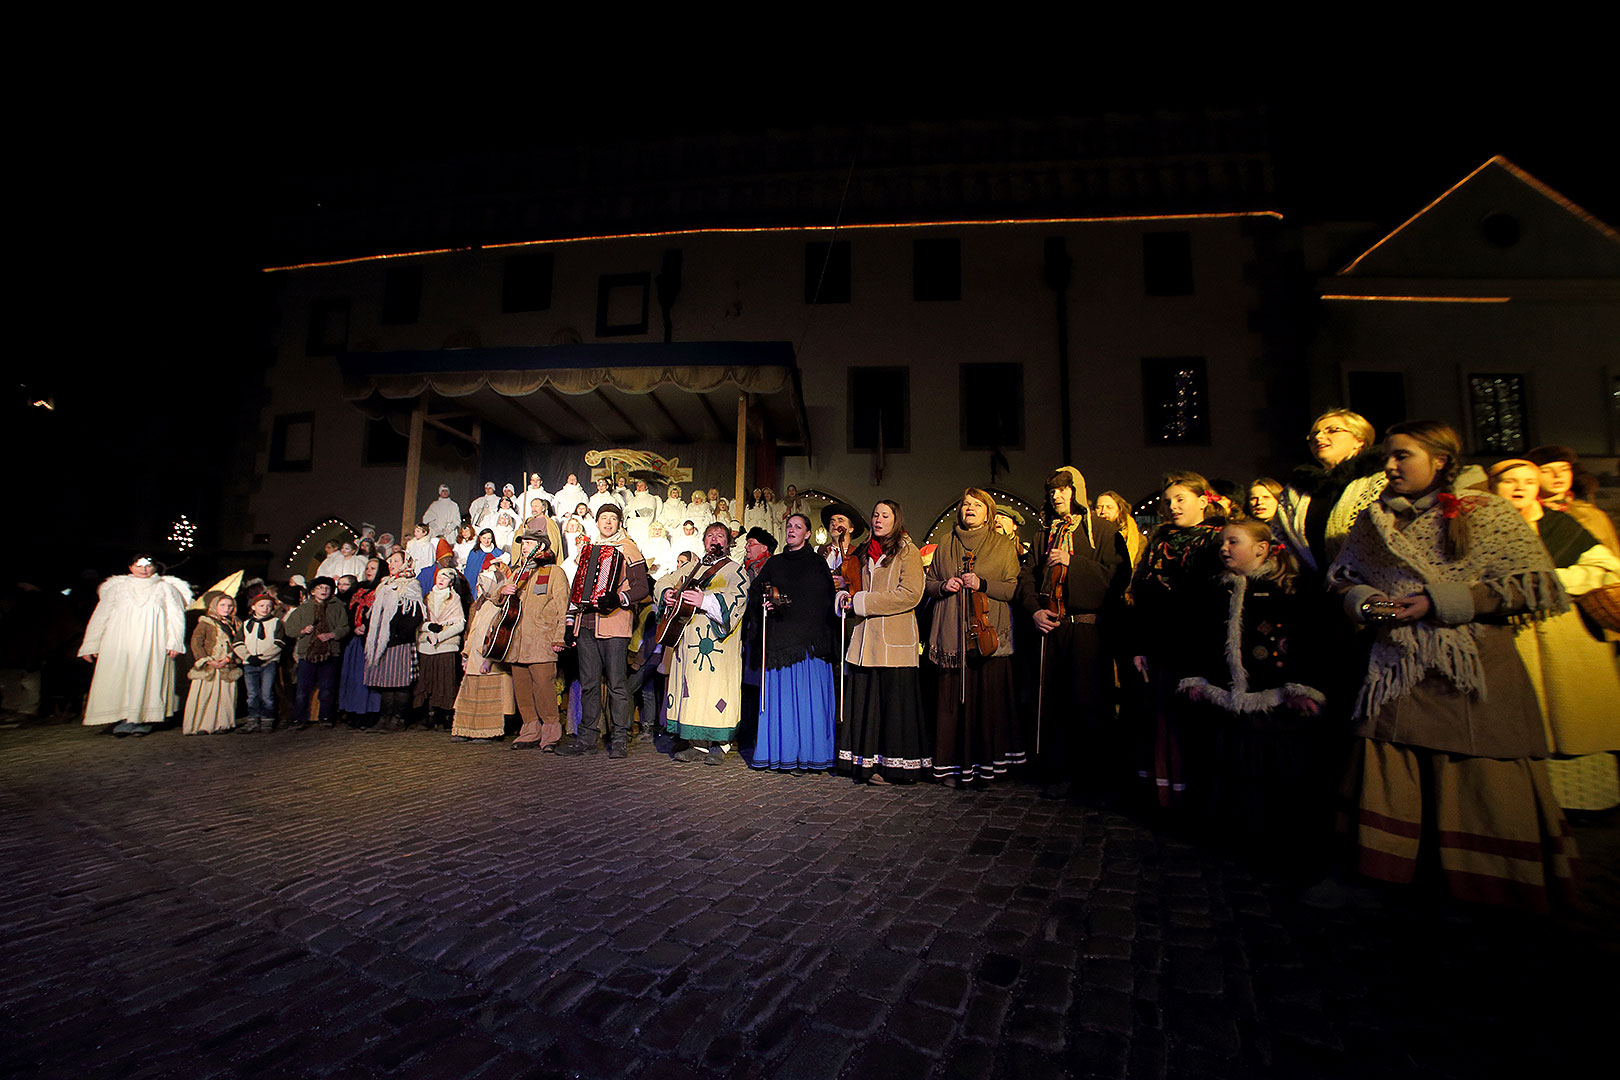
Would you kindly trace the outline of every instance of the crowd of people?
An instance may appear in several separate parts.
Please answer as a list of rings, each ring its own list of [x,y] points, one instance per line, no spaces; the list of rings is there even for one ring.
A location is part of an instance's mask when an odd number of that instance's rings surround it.
[[[489,483],[464,515],[444,486],[405,542],[368,532],[330,547],[311,579],[207,594],[189,642],[182,640],[190,589],[143,556],[105,585],[79,654],[97,664],[84,721],[139,736],[176,710],[175,657],[190,660],[182,729],[187,735],[344,725],[385,734],[414,723],[468,743],[511,739],[512,749],[624,758],[638,730],[673,761],[717,764],[739,751],[753,769],[846,775],[863,784],[902,785],[924,780],[969,790],[1027,771],[1048,795],[1153,812],[1247,856],[1313,874],[1339,868],[1394,883],[1433,878],[1461,898],[1541,909],[1573,885],[1576,857],[1565,814],[1620,806],[1620,681],[1611,622],[1620,558],[1612,520],[1579,495],[1579,458],[1562,446],[1466,468],[1457,433],[1432,420],[1394,424],[1380,443],[1364,417],[1333,409],[1310,426],[1310,461],[1282,481],[1260,476],[1245,488],[1185,470],[1166,474],[1146,530],[1117,490],[1091,496],[1081,470],[1063,465],[1046,478],[1044,518],[1026,545],[1017,513],[982,488],[965,487],[949,531],[920,548],[896,499],[879,499],[868,514],[836,501],[812,517],[791,486],[783,500],[757,487],[739,517],[716,490],[653,494],[646,479],[601,475],[587,494],[574,473],[552,494],[537,474],[520,496]]]

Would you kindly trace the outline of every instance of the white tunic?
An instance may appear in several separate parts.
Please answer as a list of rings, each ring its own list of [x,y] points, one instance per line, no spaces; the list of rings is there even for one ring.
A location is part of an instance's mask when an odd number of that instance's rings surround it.
[[[185,611],[192,591],[183,581],[158,575],[144,579],[122,574],[104,581],[78,653],[79,657],[97,656],[83,724],[104,725],[126,720],[139,723],[160,723],[176,709],[175,666],[167,653],[184,651]]]
[[[554,506],[554,512],[559,515],[571,514],[578,504],[588,502],[587,496],[583,488],[576,484],[566,484],[558,490]]]
[[[427,524],[432,536],[443,536],[453,539],[461,520],[461,513],[458,503],[447,497],[440,497],[429,505],[422,515],[422,522]]]
[[[686,519],[686,503],[683,499],[675,498],[667,498],[662,501],[657,515],[659,520],[666,526],[666,530],[673,532],[679,529],[681,525]]]
[[[469,519],[475,523],[483,514],[497,509],[499,505],[500,495],[493,492],[482,496],[472,502],[468,511]]]

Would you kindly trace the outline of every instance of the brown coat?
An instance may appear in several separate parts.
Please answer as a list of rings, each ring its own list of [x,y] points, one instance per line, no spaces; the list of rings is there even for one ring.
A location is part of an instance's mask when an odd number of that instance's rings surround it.
[[[536,570],[522,593],[522,604],[514,645],[509,652],[510,662],[520,664],[554,663],[558,657],[553,645],[562,643],[564,638],[564,622],[568,604],[569,586],[567,574],[553,563]]]
[[[852,630],[846,657],[849,662],[866,667],[919,667],[919,632],[914,610],[924,594],[924,572],[918,548],[907,538],[902,540],[899,549],[880,566],[876,567],[862,559],[862,590],[853,594],[851,611],[859,618]]]

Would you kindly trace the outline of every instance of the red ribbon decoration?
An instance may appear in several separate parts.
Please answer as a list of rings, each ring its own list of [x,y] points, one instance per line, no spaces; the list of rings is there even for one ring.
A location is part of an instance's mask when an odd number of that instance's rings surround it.
[[[1447,520],[1454,519],[1462,510],[1462,500],[1457,496],[1442,492],[1437,494],[1436,499],[1443,515]]]

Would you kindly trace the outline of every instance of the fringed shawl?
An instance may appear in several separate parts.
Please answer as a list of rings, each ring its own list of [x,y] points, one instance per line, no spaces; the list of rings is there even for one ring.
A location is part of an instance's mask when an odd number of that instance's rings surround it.
[[[1388,491],[1358,518],[1328,576],[1328,585],[1342,590],[1364,584],[1393,599],[1424,592],[1434,585],[1484,586],[1501,599],[1505,611],[1538,614],[1565,611],[1569,604],[1541,540],[1509,502],[1492,495],[1470,494],[1455,500],[1455,512],[1469,515],[1470,540],[1467,555],[1448,559],[1444,552],[1448,517],[1436,492],[1412,501]],[[1486,700],[1486,679],[1480,662],[1476,625],[1442,626],[1426,618],[1418,623],[1385,627],[1371,651],[1368,674],[1355,706],[1357,717],[1374,717],[1384,705],[1411,692],[1431,670],[1444,675],[1458,690]]]
[[[395,614],[420,612],[423,602],[422,592],[414,576],[405,573],[388,579],[378,586],[372,606],[370,629],[365,640],[365,654],[368,664],[375,665],[380,663],[389,646],[391,624]]]

